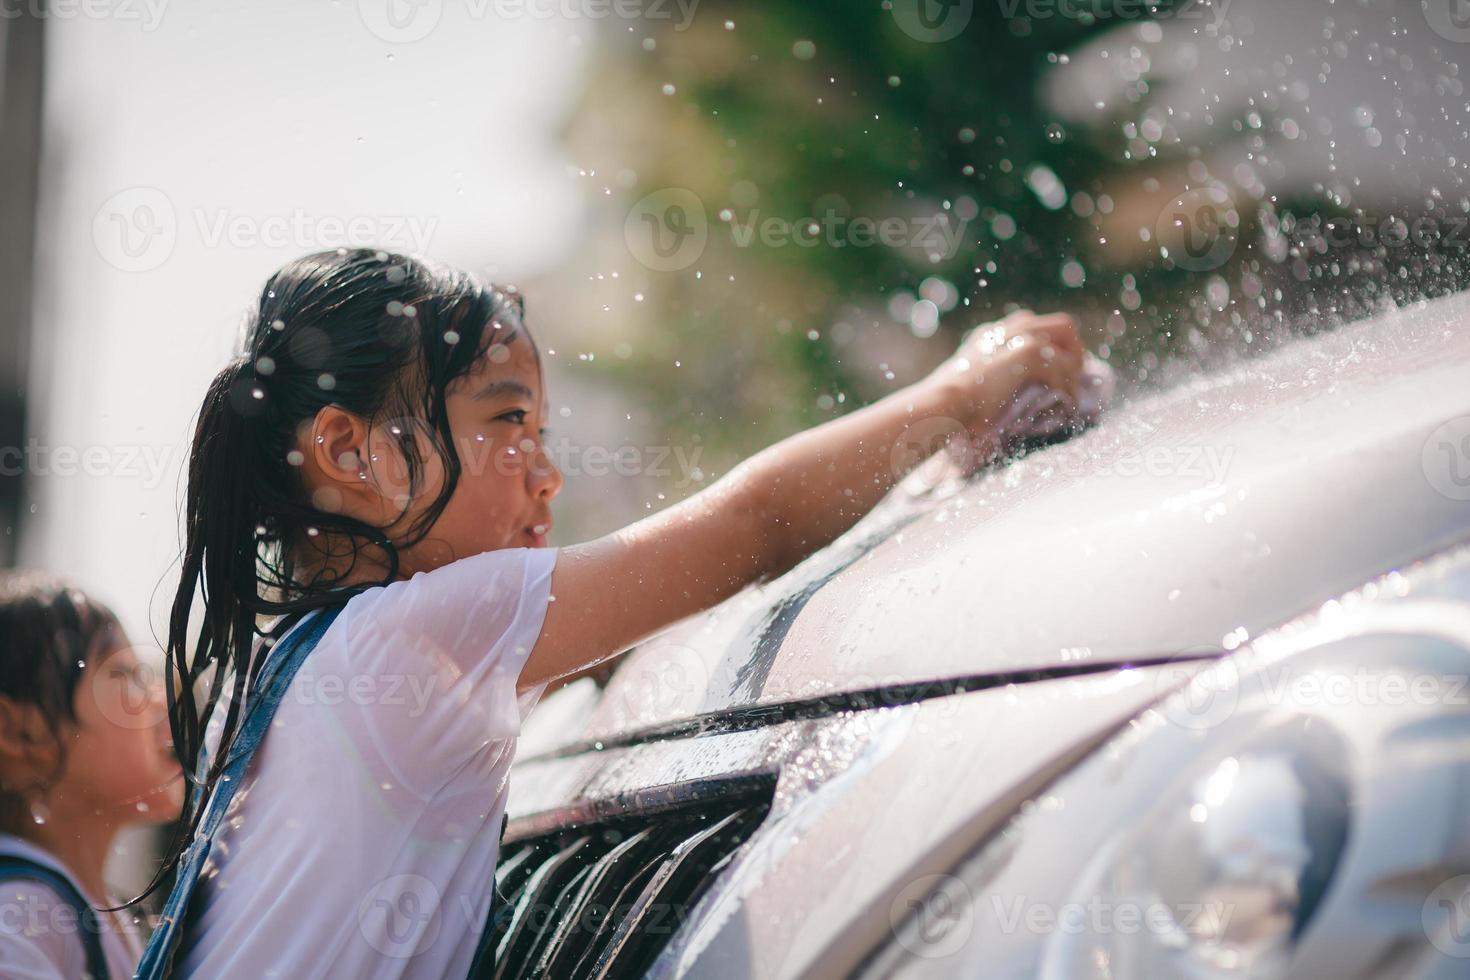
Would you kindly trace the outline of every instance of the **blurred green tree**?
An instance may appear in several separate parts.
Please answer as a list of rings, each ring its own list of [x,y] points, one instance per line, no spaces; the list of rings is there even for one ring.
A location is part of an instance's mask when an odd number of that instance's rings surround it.
[[[661,422],[677,437],[702,436],[724,461],[908,382],[951,350],[958,333],[1017,306],[1073,311],[1088,341],[1131,382],[1144,381],[1176,352],[1200,362],[1206,354],[1257,348],[1296,313],[1330,311],[1339,317],[1372,309],[1387,275],[1381,251],[1323,256],[1297,246],[1271,257],[1253,243],[1216,262],[1204,253],[1223,234],[1233,243],[1270,226],[1278,208],[1299,203],[1319,216],[1349,211],[1318,192],[1300,202],[1234,190],[1222,201],[1197,196],[1218,180],[1149,100],[1147,53],[1124,46],[1126,87],[1109,111],[1115,124],[1074,134],[1047,109],[1047,81],[1079,46],[1123,25],[1144,37],[1151,21],[1177,14],[1187,1],[1140,6],[1129,1],[897,0],[787,4],[709,0],[611,33],[570,133],[573,147],[614,203],[604,229],[622,247],[618,288],[649,302],[614,314],[617,334],[635,338],[608,370],[670,408]],[[633,236],[663,233],[672,244],[697,227],[705,237],[687,261],[640,258]],[[1268,92],[1250,113],[1223,112],[1211,122],[1221,141],[1258,128],[1274,97]],[[1200,43],[1230,45],[1231,37],[1199,27]],[[1445,269],[1431,260],[1406,293]],[[1272,286],[1296,282],[1289,297]]]

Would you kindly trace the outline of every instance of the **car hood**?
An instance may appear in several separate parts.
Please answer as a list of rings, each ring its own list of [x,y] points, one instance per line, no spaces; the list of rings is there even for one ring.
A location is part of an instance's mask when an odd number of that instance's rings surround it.
[[[1470,535],[1470,397],[1470,293],[1405,308],[1284,346],[1272,353],[1161,392],[1119,402],[1094,430],[968,480],[913,476],[843,538],[779,579],[747,591],[631,652],[600,696],[576,685],[545,720],[558,733],[539,748],[581,740],[626,740],[680,723],[877,689],[1051,669],[1084,669],[1225,650],[1369,578]]]

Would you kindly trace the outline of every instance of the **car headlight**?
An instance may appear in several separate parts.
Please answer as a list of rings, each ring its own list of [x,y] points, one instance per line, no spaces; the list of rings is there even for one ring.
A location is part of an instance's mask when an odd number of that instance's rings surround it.
[[[866,975],[907,977],[1184,978],[1366,976],[1387,957],[1441,956],[1431,928],[1433,888],[1452,880],[1464,858],[1449,839],[1470,813],[1470,702],[1465,686],[1470,644],[1434,636],[1377,633],[1296,637],[1292,649],[1268,646],[1222,661],[1144,714],[1035,799],[952,873],[924,875],[907,884],[889,909],[894,939],[870,959]]]
[[[1072,928],[1053,932],[1042,951],[1042,978],[1111,977],[1274,977],[1283,975],[1294,938],[1310,919],[1342,851],[1347,832],[1346,785],[1335,759],[1342,759],[1342,741],[1321,726],[1314,730],[1296,719],[1222,758],[1202,756],[1195,771],[1187,772],[1141,815],[1134,827],[1122,830],[1085,864],[1063,908],[1100,910]],[[1136,918],[1137,928],[1122,928]]]

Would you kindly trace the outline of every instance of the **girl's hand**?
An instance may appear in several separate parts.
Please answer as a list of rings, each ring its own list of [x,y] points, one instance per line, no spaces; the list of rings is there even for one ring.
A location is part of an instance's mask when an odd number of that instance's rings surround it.
[[[1076,400],[1083,358],[1082,345],[1070,317],[1020,313],[979,329],[933,374],[870,405],[785,440],[753,456],[706,490],[605,538],[561,550],[551,583],[556,600],[548,609],[542,633],[519,679],[523,687],[573,674],[734,593],[747,584],[782,573],[849,528],[925,455],[905,448],[928,432],[950,433],[962,425],[976,442],[990,441],[995,426],[1024,384],[1038,380]]]
[[[1073,319],[1065,314],[1038,315],[1023,310],[994,323],[979,326],[964,338],[957,350],[922,383],[936,388],[950,415],[964,425],[974,437],[993,435],[993,428],[1027,382],[1038,382],[1066,395],[1075,403],[1078,398],[1084,350]]]

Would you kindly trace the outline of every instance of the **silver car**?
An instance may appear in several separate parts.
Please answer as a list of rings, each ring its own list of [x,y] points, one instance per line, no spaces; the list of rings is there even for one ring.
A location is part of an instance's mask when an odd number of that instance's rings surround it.
[[[840,541],[778,580],[747,592],[635,651],[603,690],[584,680],[551,695],[529,720],[516,766],[493,920],[497,956],[484,975],[767,977],[1459,977],[1470,975],[1470,329],[1470,296],[1454,296],[1293,342],[1267,355],[1118,406],[1095,428],[964,481],[921,470]]]

